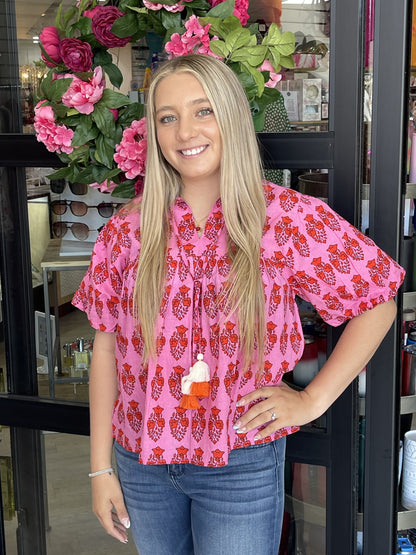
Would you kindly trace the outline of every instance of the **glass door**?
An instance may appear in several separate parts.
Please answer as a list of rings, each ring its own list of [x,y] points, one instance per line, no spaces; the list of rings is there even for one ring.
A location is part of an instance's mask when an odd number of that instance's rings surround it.
[[[5,450],[0,456],[4,510],[0,539],[9,553],[54,553],[56,542],[65,546],[65,553],[77,553],[88,532],[98,553],[110,553],[114,545],[91,519],[87,481],[83,478],[88,473],[88,363],[70,355],[79,350],[79,339],[90,340],[92,335],[81,314],[65,312],[88,259],[88,252],[68,257],[67,271],[57,272],[50,255],[51,225],[57,215],[45,208],[55,200],[78,201],[81,194],[63,183],[49,183],[46,176],[60,161],[35,140],[33,133],[33,95],[41,77],[38,45],[32,43],[47,19],[55,16],[57,3],[0,0],[2,35],[0,41],[2,59],[0,139],[1,197],[0,222],[1,238],[0,261],[4,340],[1,344],[4,387],[0,397],[0,420]],[[265,129],[259,136],[269,179],[327,199],[333,208],[358,227],[362,226],[361,201],[364,175],[363,154],[365,143],[363,129],[365,28],[365,4],[359,0],[276,0],[272,2],[251,1],[250,18],[266,27],[272,20],[296,34],[295,67],[285,73],[279,85],[287,116],[267,113]],[[359,428],[356,384],[350,387],[324,416],[288,439],[286,509],[280,554],[329,554],[354,555],[357,551]],[[393,258],[398,256],[397,228],[400,209],[399,165],[390,145],[403,135],[398,122],[404,110],[400,95],[403,91],[406,0],[399,0],[393,14],[389,1],[379,0],[375,16],[372,137],[372,158],[368,218],[369,233]],[[377,371],[369,369],[367,381],[365,494],[363,504],[364,553],[390,553],[395,528],[394,441],[397,425],[394,369],[397,332],[393,329],[372,365]],[[313,327],[312,337],[322,356],[331,350],[341,332],[337,329],[322,329],[303,306],[305,329]],[[92,238],[103,221],[97,211],[85,221]],[[63,511],[55,494],[70,499],[68,512]],[[72,529],[73,515],[81,510],[83,517]],[[377,425],[380,418],[387,431],[381,438]],[[53,330],[56,334],[55,351],[51,354]],[[42,328],[49,335],[41,347]],[[95,196],[87,205],[100,204]],[[73,213],[67,225],[78,221]]]

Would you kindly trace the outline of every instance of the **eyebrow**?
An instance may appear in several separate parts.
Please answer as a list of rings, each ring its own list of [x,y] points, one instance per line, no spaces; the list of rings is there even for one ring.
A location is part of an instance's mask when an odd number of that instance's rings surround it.
[[[196,105],[198,105],[208,103],[210,104],[210,101],[205,97],[203,98],[199,98],[191,101],[190,104],[191,106]],[[175,107],[170,105],[165,105],[156,110],[156,114],[163,111],[168,111],[175,110]]]

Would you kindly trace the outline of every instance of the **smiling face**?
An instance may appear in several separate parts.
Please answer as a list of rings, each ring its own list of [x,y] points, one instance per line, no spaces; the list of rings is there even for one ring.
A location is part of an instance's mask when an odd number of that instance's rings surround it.
[[[155,116],[157,140],[164,157],[180,174],[184,188],[196,186],[201,188],[205,186],[215,189],[219,195],[220,185],[220,170],[222,150],[222,143],[219,129],[213,109],[200,83],[191,73],[181,72],[166,77],[158,84],[155,95]]]

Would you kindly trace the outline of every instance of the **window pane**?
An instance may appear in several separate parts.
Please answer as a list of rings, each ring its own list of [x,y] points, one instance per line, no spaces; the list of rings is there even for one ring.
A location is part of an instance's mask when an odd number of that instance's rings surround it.
[[[282,69],[282,78],[277,87],[282,93],[282,99],[266,109],[265,132],[276,132],[299,131],[316,132],[328,130],[330,35],[329,29],[331,4],[330,0],[275,0],[271,2],[262,1],[250,3],[251,21],[259,21],[266,29],[272,21],[276,22],[284,32],[289,31],[295,33],[296,45],[294,56],[294,69]]]
[[[138,554],[131,536],[130,543],[121,547],[118,541],[108,535],[100,525],[91,508],[91,495],[90,480],[88,476],[89,468],[89,437],[47,432],[41,432],[42,452],[40,456],[41,471],[44,478],[44,495],[45,523],[47,554],[54,555],[61,553],[67,555],[77,555],[83,553],[110,555],[122,550],[126,555]],[[0,433],[0,466],[2,479],[1,483],[4,509],[6,545],[7,555],[17,555],[16,537],[17,519],[13,495],[11,465],[9,428],[2,427]],[[26,514],[24,519],[31,521],[32,515]],[[20,480],[25,480],[25,476],[21,476]],[[32,487],[29,481],[26,487]],[[20,487],[25,487],[22,481]]]
[[[293,463],[286,462],[286,485],[285,510],[282,534],[282,539],[279,554],[322,555],[326,553],[326,468],[309,464]]]

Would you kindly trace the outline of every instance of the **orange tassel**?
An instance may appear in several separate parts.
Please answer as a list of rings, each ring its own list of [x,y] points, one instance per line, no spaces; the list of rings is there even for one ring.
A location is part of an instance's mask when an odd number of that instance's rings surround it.
[[[196,409],[200,408],[200,405],[195,395],[191,395],[185,394],[182,397],[180,404],[180,408],[189,409]]]
[[[210,386],[209,382],[195,382],[191,384],[190,392],[191,394],[201,398],[203,397],[207,397],[210,393]]]

